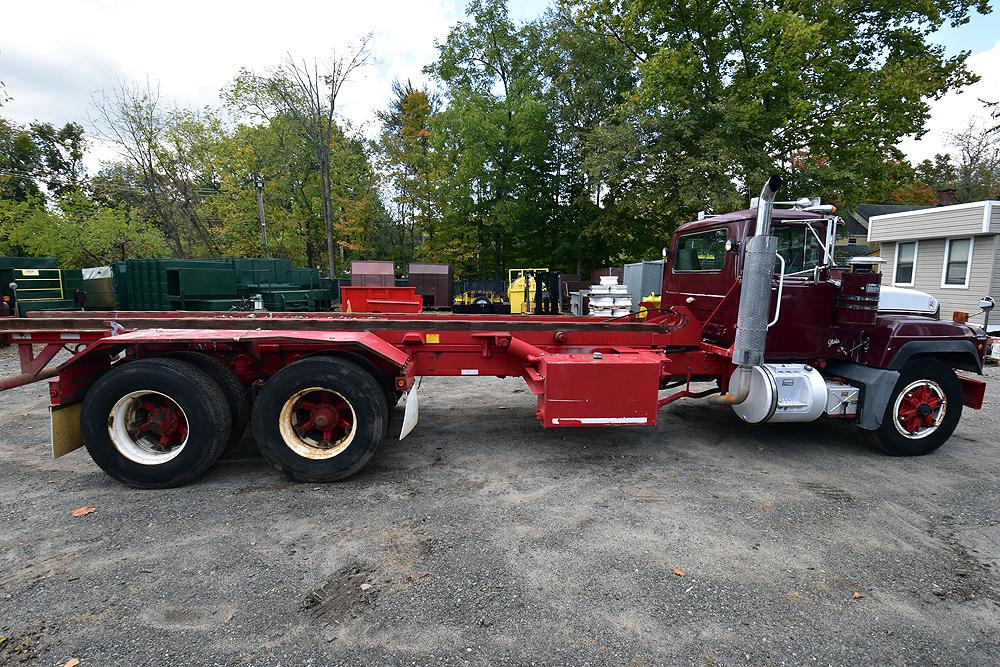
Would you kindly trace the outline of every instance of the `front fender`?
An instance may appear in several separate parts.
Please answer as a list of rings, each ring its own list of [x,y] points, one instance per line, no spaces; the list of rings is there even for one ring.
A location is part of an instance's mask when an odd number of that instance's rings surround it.
[[[881,425],[885,411],[899,377],[899,370],[880,369],[848,362],[829,361],[822,374],[840,377],[861,388],[860,406],[861,410],[857,422],[858,427],[868,430],[877,430]]]
[[[897,370],[901,368],[915,356],[937,356],[955,367],[955,361],[964,360],[968,363],[958,366],[981,374],[983,365],[982,359],[978,353],[975,344],[969,340],[947,340],[945,341],[910,341],[901,345],[887,366],[890,370]]]

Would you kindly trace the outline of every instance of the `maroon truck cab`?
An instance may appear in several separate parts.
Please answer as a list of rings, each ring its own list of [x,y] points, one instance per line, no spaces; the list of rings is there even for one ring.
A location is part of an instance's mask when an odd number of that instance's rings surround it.
[[[940,364],[961,372],[954,375],[961,386],[965,406],[980,408],[986,383],[966,373],[982,374],[987,336],[980,327],[917,314],[879,312],[878,301],[881,279],[876,263],[868,263],[874,270],[866,273],[837,271],[831,261],[837,221],[832,215],[793,209],[774,209],[771,233],[779,240],[770,309],[773,319],[767,333],[765,360],[769,363],[808,363],[827,375],[842,378],[862,388],[860,425],[871,429],[881,426],[885,405],[905,368],[908,376],[917,363]],[[741,250],[753,233],[756,210],[751,208],[680,225],[673,236],[664,270],[662,306],[685,306],[701,319],[704,343],[731,350],[736,334],[744,256]]]

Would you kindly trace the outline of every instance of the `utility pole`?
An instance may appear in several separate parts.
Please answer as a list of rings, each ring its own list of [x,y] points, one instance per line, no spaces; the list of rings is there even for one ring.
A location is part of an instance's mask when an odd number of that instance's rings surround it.
[[[266,223],[263,200],[263,179],[258,176],[255,180],[258,208],[261,230],[264,254],[265,258],[270,258],[268,247]]]

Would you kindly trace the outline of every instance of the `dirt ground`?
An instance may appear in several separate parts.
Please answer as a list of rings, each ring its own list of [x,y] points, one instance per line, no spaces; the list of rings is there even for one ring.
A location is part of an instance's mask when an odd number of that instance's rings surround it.
[[[826,420],[804,425],[745,426],[728,410],[693,401],[669,407],[655,429],[544,430],[535,422],[533,399],[518,379],[426,379],[421,389],[421,422],[410,438],[397,440],[403,409],[395,409],[390,437],[369,468],[348,482],[319,486],[290,483],[264,463],[249,440],[192,486],[168,491],[134,491],[105,476],[81,450],[54,462],[50,457],[45,385],[0,393],[0,665],[61,665],[76,657],[83,667],[150,665],[498,665],[984,665],[1000,663],[1000,483],[1000,372],[993,368],[984,411],[967,411],[952,441],[929,458],[895,459],[875,453],[852,427]],[[16,366],[13,350],[0,351],[0,369],[6,375]],[[97,510],[79,518],[69,513],[83,505]]]

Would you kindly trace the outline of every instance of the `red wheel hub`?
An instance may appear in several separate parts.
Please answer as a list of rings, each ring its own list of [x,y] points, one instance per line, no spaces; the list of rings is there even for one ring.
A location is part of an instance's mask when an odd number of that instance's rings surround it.
[[[922,430],[935,425],[943,404],[943,399],[935,390],[928,386],[922,385],[912,389],[902,397],[897,413],[897,419],[900,425],[910,434],[915,434]]]
[[[130,429],[137,431],[139,435],[145,435],[157,441],[159,446],[165,449],[169,449],[183,443],[188,434],[188,426],[183,412],[175,402],[166,397],[152,394],[143,398],[135,412],[135,417]]]
[[[314,391],[302,397],[295,406],[296,422],[295,429],[301,437],[312,439],[322,444],[335,444],[352,431],[354,423],[353,413],[347,401],[334,392],[326,391]]]

